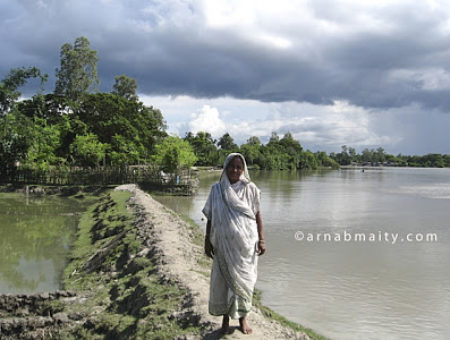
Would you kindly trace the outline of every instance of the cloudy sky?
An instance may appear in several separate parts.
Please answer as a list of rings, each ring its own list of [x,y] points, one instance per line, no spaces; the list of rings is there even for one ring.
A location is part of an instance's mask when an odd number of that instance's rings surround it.
[[[138,80],[140,100],[161,110],[172,133],[184,136],[185,131],[208,130],[217,138],[228,131],[239,144],[254,134],[266,142],[273,130],[281,135],[289,131],[307,148],[314,150],[339,151],[344,144],[361,149],[382,146],[387,152],[397,154],[450,153],[450,1],[316,0],[226,0],[0,0],[0,78],[4,77],[12,67],[36,66],[51,76],[46,91],[53,91],[55,68],[59,66],[59,48],[66,42],[73,43],[76,37],[86,36],[99,56],[98,70],[102,82],[100,90],[110,92],[115,75],[125,74]]]

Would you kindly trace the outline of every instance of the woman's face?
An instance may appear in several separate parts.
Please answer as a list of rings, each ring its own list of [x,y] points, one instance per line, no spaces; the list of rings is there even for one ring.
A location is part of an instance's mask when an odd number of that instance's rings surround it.
[[[226,169],[226,173],[231,184],[232,184],[238,181],[244,170],[244,166],[242,161],[240,157],[236,156],[229,162]]]

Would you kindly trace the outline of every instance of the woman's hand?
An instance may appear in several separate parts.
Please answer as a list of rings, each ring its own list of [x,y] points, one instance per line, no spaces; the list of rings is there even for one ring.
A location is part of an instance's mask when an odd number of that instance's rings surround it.
[[[265,241],[264,239],[260,239],[258,242],[258,246],[257,251],[258,256],[262,255],[266,252],[266,248]]]
[[[259,240],[257,244],[257,252],[258,256],[263,255],[266,251],[266,247],[263,232],[263,225],[260,211],[259,210],[256,214],[256,221],[258,234]]]
[[[205,254],[212,259],[214,255],[214,250],[212,245],[209,239],[209,237],[205,237],[205,244],[204,246],[205,250]]]

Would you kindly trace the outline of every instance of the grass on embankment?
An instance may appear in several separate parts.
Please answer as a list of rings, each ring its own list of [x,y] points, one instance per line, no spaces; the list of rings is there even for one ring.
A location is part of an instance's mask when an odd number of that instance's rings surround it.
[[[93,204],[82,217],[79,224],[78,237],[74,245],[71,260],[64,273],[65,288],[87,297],[82,301],[67,306],[67,313],[74,312],[84,316],[85,321],[71,329],[62,337],[77,339],[127,338],[142,339],[165,339],[188,333],[195,333],[199,331],[188,324],[184,324],[174,316],[182,307],[185,290],[170,282],[163,282],[155,269],[155,261],[150,252],[141,252],[144,247],[133,221],[135,217],[127,210],[126,203],[132,193],[120,191],[112,191]]]
[[[114,338],[161,339],[172,338],[185,334],[199,334],[201,330],[182,318],[176,316],[183,308],[186,291],[173,283],[161,280],[156,270],[156,260],[151,251],[143,255],[142,250],[144,246],[134,223],[134,215],[127,210],[127,200],[131,197],[131,192],[111,191],[100,198],[82,215],[79,225],[77,239],[73,247],[71,260],[64,272],[64,281],[66,289],[75,291],[81,299],[63,307],[66,313],[76,313],[83,316],[83,320],[62,331],[61,336],[66,339],[95,339]],[[261,293],[255,289],[254,303],[266,317],[277,320],[284,325],[308,334],[311,339],[324,340],[325,338],[299,325],[289,321],[261,304]],[[187,221],[195,245],[203,246],[204,235],[199,227],[185,215],[181,217]],[[211,261],[202,255],[197,262],[205,268],[204,273],[208,277]]]

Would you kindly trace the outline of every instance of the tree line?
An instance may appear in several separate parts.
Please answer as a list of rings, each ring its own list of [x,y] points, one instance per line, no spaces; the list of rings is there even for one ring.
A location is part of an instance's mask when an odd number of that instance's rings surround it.
[[[255,169],[278,170],[313,169],[324,168],[338,168],[339,164],[328,156],[325,152],[312,152],[308,150],[304,150],[299,141],[295,140],[289,131],[280,138],[276,132],[273,132],[267,144],[262,144],[260,140],[257,136],[250,137],[245,143],[240,146],[236,145],[230,134],[226,133],[217,140],[213,139],[210,133],[206,132],[199,132],[194,135],[192,132],[188,132],[184,138],[192,147],[197,158],[196,165],[222,165],[227,155],[231,152],[241,152],[245,157],[248,165]]]
[[[384,149],[380,147],[376,149],[370,149],[366,148],[362,150],[362,152],[357,154],[355,148],[342,145],[340,153],[330,153],[331,158],[341,165],[350,165],[354,164],[361,165],[381,165],[407,167],[436,167],[441,168],[446,167],[450,167],[450,154],[444,154],[432,153],[420,156],[418,155],[401,155],[403,154],[394,155],[386,153]]]

